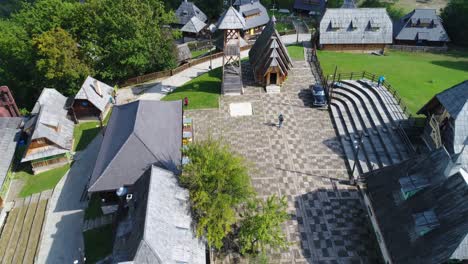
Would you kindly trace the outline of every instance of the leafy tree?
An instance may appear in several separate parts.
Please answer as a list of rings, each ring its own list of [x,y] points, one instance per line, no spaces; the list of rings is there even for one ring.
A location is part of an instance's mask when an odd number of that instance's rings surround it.
[[[467,17],[468,9],[468,4],[466,0],[450,0],[446,7],[442,11],[441,15],[443,22],[448,34],[454,43],[462,45],[468,46],[468,27],[467,29],[468,21],[468,15]]]
[[[393,20],[399,19],[405,15],[405,11],[401,8],[396,7],[395,4],[397,0],[392,1],[388,2],[383,2],[379,0],[366,0],[360,4],[360,7],[377,8],[379,7],[386,8],[389,15]]]
[[[32,41],[37,54],[36,63],[37,72],[42,76],[44,76],[44,84],[55,88],[59,91],[68,95],[72,95],[78,91],[82,81],[89,75],[90,71],[87,65],[80,60],[78,47],[76,42],[71,36],[71,35],[61,28],[57,28],[45,32],[33,38]]]
[[[285,197],[279,198],[274,195],[269,197],[268,197],[266,201],[256,199],[249,202],[243,219],[240,224],[238,237],[242,255],[243,254],[248,253],[255,255],[259,253],[265,253],[266,247],[268,246],[275,249],[279,248],[283,248],[287,246],[287,242],[281,228],[281,224],[288,220],[289,216],[286,211],[287,203]]]
[[[153,71],[163,70],[175,66],[175,51],[171,31],[163,27],[175,21],[174,13],[165,11],[163,2],[159,0],[149,0],[145,1],[135,0],[90,0],[79,6],[72,18],[72,26],[71,31],[76,35],[97,72],[106,80],[119,80]]]
[[[0,79],[3,84],[7,85],[11,88],[17,102],[23,104],[30,101],[30,97],[35,96],[35,91],[30,88],[34,85],[35,73],[35,69],[33,63],[32,53],[33,53],[29,38],[26,31],[20,26],[8,20],[0,20]],[[30,104],[25,104],[29,107],[33,105]]]
[[[244,203],[252,197],[253,193],[245,160],[240,156],[232,153],[227,145],[224,145],[220,142],[209,138],[208,140],[195,143],[190,145],[183,153],[188,156],[190,161],[184,168],[183,172],[180,178],[181,184],[189,189],[192,205],[192,209],[194,217],[197,221],[196,231],[198,236],[205,236],[209,245],[218,249],[222,247],[222,242],[226,235],[231,232],[232,225],[236,222],[236,209],[240,204]]]
[[[327,1],[327,7],[330,8],[340,8],[343,4],[344,1],[342,0],[331,0]]]

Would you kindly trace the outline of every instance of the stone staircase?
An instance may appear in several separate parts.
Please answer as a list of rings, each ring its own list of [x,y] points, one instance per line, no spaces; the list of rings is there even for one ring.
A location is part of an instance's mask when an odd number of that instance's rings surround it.
[[[366,80],[352,81],[354,80],[342,80],[333,87],[330,104],[331,110],[349,166],[353,171],[353,177],[356,179],[362,174],[390,165],[399,163],[408,158],[413,154],[412,149],[404,139],[405,137],[404,133],[400,126],[407,118],[398,103],[386,89]]]

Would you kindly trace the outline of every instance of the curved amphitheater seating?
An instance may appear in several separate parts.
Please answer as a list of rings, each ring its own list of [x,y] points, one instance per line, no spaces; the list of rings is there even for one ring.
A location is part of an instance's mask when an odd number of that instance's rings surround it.
[[[397,126],[407,118],[398,103],[386,89],[366,80],[352,81],[354,80],[341,80],[339,86],[334,86],[332,92],[330,105],[332,113],[348,163],[351,169],[355,164],[354,178],[358,178],[359,174],[367,173],[367,172],[390,165],[399,163],[409,157],[411,153],[410,148],[401,137],[401,131]],[[360,144],[359,151],[356,150]]]
[[[15,204],[13,208],[8,214],[6,221],[3,227],[0,231],[0,263],[33,263],[37,253],[43,224],[46,212],[47,203],[50,194],[44,195],[46,193],[38,194],[40,193],[15,201]]]

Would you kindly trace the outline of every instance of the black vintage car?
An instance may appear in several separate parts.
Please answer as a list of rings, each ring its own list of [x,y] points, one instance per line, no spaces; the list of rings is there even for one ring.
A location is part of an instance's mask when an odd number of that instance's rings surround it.
[[[314,98],[313,106],[321,107],[326,106],[327,103],[326,100],[325,92],[322,86],[320,85],[313,85],[312,87],[312,91]]]

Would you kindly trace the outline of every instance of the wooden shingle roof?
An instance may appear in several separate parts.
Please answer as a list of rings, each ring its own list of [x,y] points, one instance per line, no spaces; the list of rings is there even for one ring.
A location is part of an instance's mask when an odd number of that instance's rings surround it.
[[[235,8],[231,6],[228,10],[225,11],[218,21],[217,26],[217,28],[222,30],[233,29],[243,29],[246,25],[245,19],[244,18]]]

